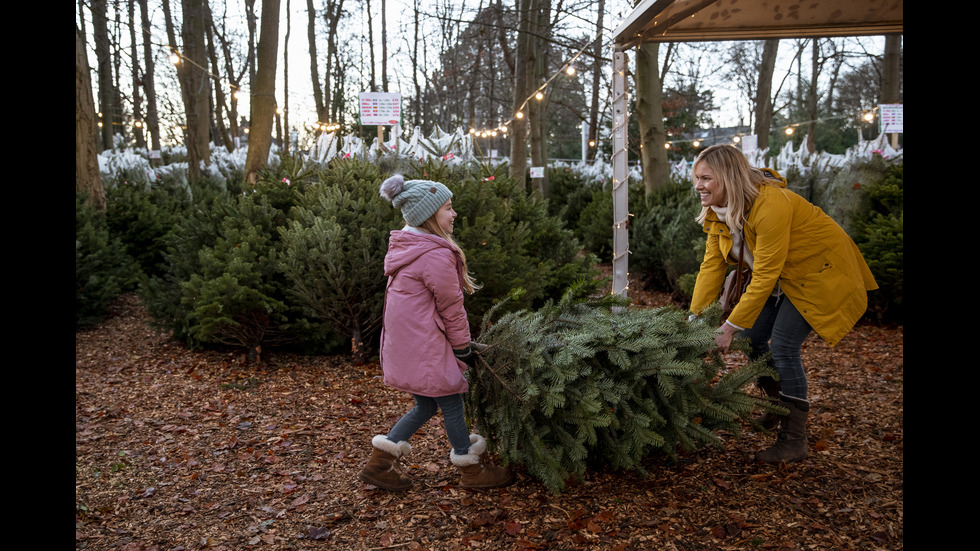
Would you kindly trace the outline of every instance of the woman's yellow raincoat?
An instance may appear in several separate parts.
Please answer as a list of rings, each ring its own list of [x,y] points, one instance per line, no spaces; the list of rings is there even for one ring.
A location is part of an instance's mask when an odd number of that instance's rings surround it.
[[[855,243],[837,223],[820,209],[786,188],[786,180],[776,174],[782,185],[762,185],[744,225],[745,244],[754,257],[752,280],[728,319],[730,323],[742,328],[751,328],[778,281],[782,291],[820,337],[833,346],[848,333],[867,308],[867,291],[878,288],[870,270]],[[703,228],[708,235],[705,255],[697,280],[691,304],[692,312],[697,313],[718,299],[726,274],[733,242],[727,226],[712,209],[708,211]]]

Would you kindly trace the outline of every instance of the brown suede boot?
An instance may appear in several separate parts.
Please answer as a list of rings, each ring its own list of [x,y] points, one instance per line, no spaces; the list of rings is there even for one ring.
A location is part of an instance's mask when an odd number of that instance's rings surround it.
[[[808,455],[808,448],[806,432],[806,425],[809,407],[809,401],[793,397],[780,393],[780,405],[789,408],[789,414],[781,419],[781,424],[776,443],[768,449],[756,453],[755,460],[768,463],[791,462],[803,460]]]
[[[411,446],[405,441],[396,443],[391,441],[384,435],[377,435],[372,440],[372,454],[368,462],[358,475],[359,479],[364,482],[385,490],[394,491],[405,491],[413,485],[413,481],[408,477],[400,473],[397,469],[398,463],[401,457],[406,456],[411,452]]]
[[[780,383],[771,377],[765,376],[757,379],[757,385],[763,392],[769,400],[775,403],[777,402],[781,388]],[[777,427],[780,421],[780,417],[778,414],[768,410],[764,410],[762,414],[753,419],[767,430],[771,430]]]
[[[514,475],[510,470],[500,466],[484,464],[481,460],[481,456],[486,452],[486,441],[481,435],[471,434],[470,439],[471,444],[467,454],[459,455],[453,450],[450,455],[451,462],[459,468],[462,474],[460,484],[464,488],[494,488],[508,485],[514,481]]]

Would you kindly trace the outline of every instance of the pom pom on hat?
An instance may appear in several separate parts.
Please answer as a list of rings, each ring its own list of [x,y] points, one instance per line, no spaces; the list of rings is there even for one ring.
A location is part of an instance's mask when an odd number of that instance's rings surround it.
[[[401,193],[404,185],[404,180],[403,176],[399,174],[395,174],[387,179],[381,184],[380,191],[380,196],[384,198],[389,202],[393,202],[395,196]]]
[[[394,207],[400,209],[407,224],[411,226],[420,226],[429,218],[448,200],[452,198],[452,192],[444,185],[438,182],[426,180],[405,180],[401,174],[395,174],[384,181],[380,187],[379,194],[394,205]]]

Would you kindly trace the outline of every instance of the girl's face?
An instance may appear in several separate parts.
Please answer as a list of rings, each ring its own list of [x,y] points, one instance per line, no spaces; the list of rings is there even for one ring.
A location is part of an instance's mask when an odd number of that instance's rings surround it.
[[[440,228],[448,234],[453,234],[454,220],[458,214],[453,209],[451,199],[449,199],[442,205],[434,215],[435,221]]]
[[[701,205],[705,207],[709,207],[713,206],[722,207],[726,206],[726,199],[724,191],[708,164],[704,162],[700,162],[695,166],[693,174],[694,184],[694,188],[700,195]]]

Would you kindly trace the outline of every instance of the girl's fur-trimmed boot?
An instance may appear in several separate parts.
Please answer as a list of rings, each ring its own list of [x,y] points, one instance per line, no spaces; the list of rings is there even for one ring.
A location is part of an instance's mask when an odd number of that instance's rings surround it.
[[[359,479],[364,482],[389,491],[405,491],[413,485],[413,481],[397,469],[398,463],[401,458],[410,454],[411,446],[405,441],[394,443],[384,435],[377,435],[372,440],[372,454],[368,462],[358,475]]]
[[[482,436],[472,433],[469,437],[471,444],[467,454],[459,455],[453,450],[450,455],[451,462],[459,468],[462,474],[460,484],[464,488],[494,488],[508,485],[514,481],[514,475],[510,470],[500,466],[484,464],[481,460],[481,456],[485,453],[487,445],[485,440]]]
[[[768,449],[756,453],[755,460],[770,463],[802,461],[808,455],[808,448],[806,432],[806,426],[809,408],[809,401],[780,393],[779,397],[781,405],[787,408],[790,413],[786,416],[782,417],[776,443]]]

